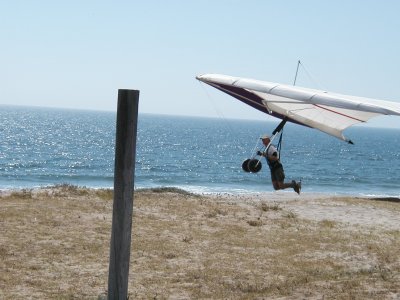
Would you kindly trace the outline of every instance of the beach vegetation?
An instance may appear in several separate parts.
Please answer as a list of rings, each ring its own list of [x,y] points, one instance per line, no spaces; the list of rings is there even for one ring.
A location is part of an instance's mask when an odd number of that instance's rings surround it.
[[[393,299],[398,297],[400,289],[400,237],[398,219],[392,220],[389,227],[368,223],[368,219],[359,224],[350,223],[352,216],[346,221],[324,217],[321,209],[314,219],[306,218],[302,211],[308,209],[307,201],[272,203],[265,201],[265,207],[280,207],[263,209],[259,202],[243,201],[238,197],[191,196],[183,192],[142,190],[135,192],[133,217],[129,288],[129,298],[148,299]],[[66,186],[59,186],[50,188],[1,194],[0,199],[0,298],[9,299],[106,299],[112,214],[112,190],[97,190]],[[399,203],[347,198],[332,198],[313,202],[324,208],[329,204],[346,212],[356,204],[372,214],[389,217],[400,212]]]
[[[273,203],[271,204],[266,202],[262,202],[260,205],[260,207],[263,212],[274,211],[282,210],[282,209],[279,205],[278,203]]]
[[[141,192],[158,193],[171,193],[183,195],[188,196],[195,196],[197,197],[198,195],[179,188],[173,187],[156,187],[152,188],[142,188],[136,189],[137,192]]]
[[[319,222],[319,224],[320,226],[330,228],[334,228],[337,224],[338,223],[332,220],[325,219]]]
[[[248,220],[247,223],[251,226],[257,227],[258,226],[262,226],[262,221],[260,218],[256,220]]]
[[[297,218],[297,214],[295,212],[291,211],[288,211],[284,212],[283,216],[286,218],[291,219],[295,219]]]
[[[14,190],[10,193],[9,197],[13,198],[26,199],[32,199],[33,197],[32,193],[33,189],[23,189],[19,190]]]

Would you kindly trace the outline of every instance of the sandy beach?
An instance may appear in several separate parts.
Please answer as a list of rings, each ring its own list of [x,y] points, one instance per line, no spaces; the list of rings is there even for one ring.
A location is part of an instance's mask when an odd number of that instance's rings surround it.
[[[290,192],[276,192],[246,195],[215,194],[211,195],[197,195],[171,188],[167,189],[139,190],[135,192],[132,246],[129,283],[129,296],[134,299],[400,299],[400,199],[374,199],[315,194],[297,194]],[[0,299],[106,299],[113,196],[111,190],[96,190],[64,185],[56,188],[1,192],[0,199]]]

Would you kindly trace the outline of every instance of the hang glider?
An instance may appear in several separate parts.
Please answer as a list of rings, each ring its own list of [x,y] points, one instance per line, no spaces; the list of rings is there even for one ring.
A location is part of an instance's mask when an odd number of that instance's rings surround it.
[[[381,115],[396,115],[400,116],[400,103],[372,99],[338,94],[317,90],[275,83],[216,74],[205,74],[196,77],[198,80],[210,85],[267,114],[296,123],[317,129],[330,135],[351,143],[352,142],[343,135],[343,130],[355,124],[366,122],[371,118]]]

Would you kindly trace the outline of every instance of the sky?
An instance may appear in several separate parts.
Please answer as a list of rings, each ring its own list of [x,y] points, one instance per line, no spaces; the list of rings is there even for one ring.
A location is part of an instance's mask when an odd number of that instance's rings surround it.
[[[118,89],[140,89],[139,112],[146,113],[265,120],[265,115],[228,96],[195,80],[197,74],[216,73],[293,85],[298,60],[302,62],[297,77],[296,86],[318,88],[338,93],[400,102],[400,17],[400,0],[337,0],[333,1],[315,0],[245,0],[206,0],[198,1],[182,0],[110,1],[94,0],[42,1],[0,0],[0,104],[39,106],[116,111]],[[400,127],[400,117],[382,117],[371,124]]]

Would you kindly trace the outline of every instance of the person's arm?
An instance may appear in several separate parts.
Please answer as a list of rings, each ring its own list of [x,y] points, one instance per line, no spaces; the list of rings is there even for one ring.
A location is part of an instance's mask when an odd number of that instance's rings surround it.
[[[257,155],[264,157],[268,156],[267,155],[266,152],[257,151]]]

